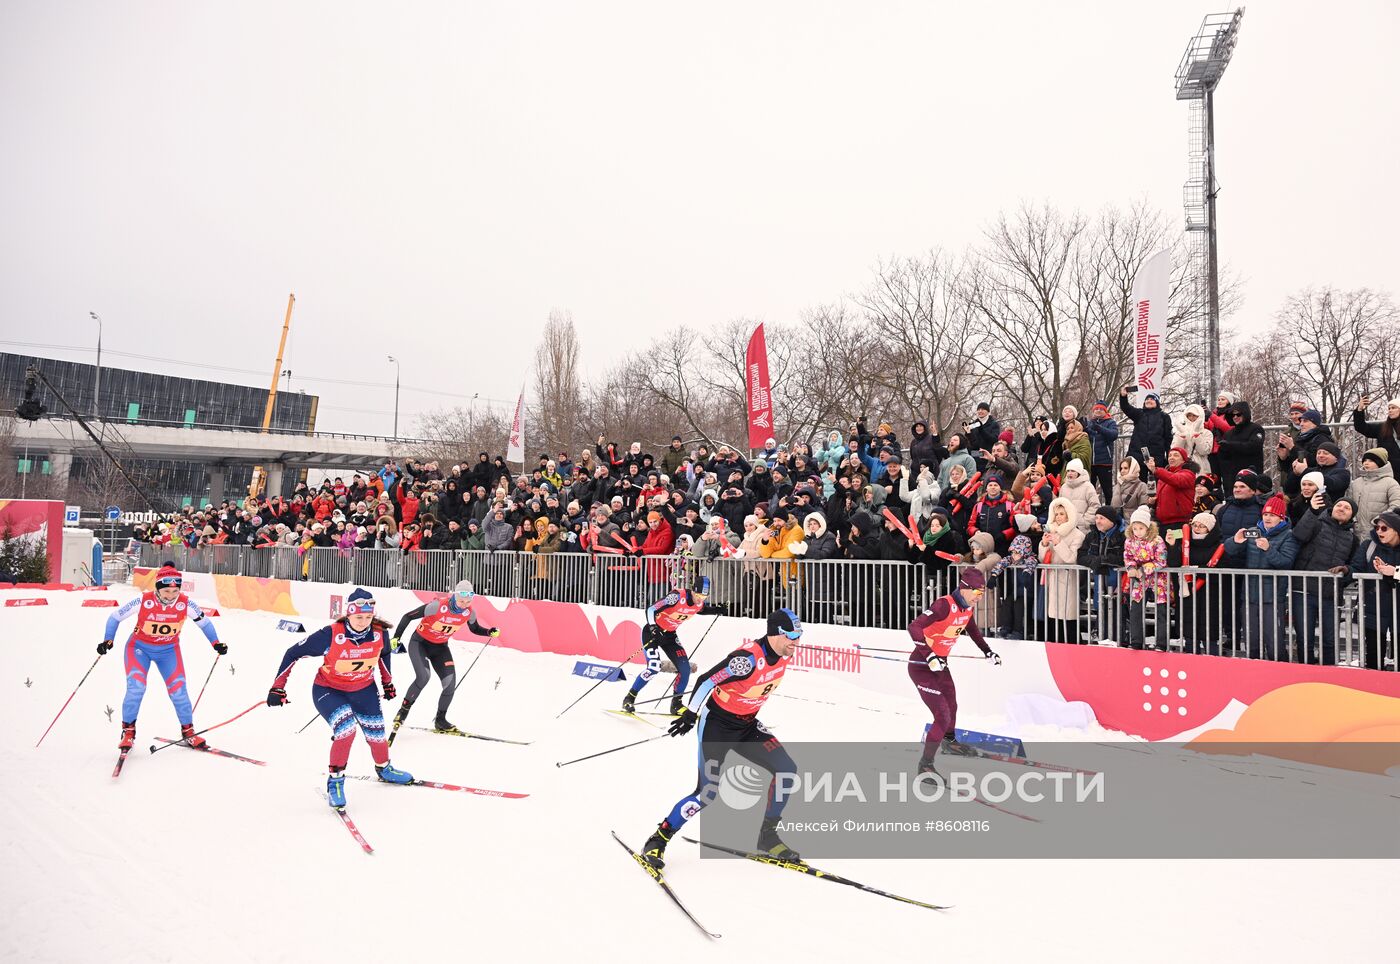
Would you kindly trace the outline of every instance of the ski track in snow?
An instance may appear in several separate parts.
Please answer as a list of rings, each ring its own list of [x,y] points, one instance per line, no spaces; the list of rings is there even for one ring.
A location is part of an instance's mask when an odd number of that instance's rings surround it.
[[[598,710],[619,704],[624,687],[607,683],[558,722],[552,717],[592,682],[569,674],[575,658],[493,649],[460,685],[450,718],[466,730],[537,742],[527,748],[402,730],[391,754],[396,765],[426,779],[532,794],[511,800],[355,781],[347,785],[349,811],[376,852],[369,858],[306,789],[324,788],[328,731],[319,721],[295,735],[311,714],[312,659],[297,664],[286,708],[261,708],[208,736],[212,745],[268,761],[264,768],[176,748],[151,756],[154,737],[179,735],[174,713],[154,666],[132,752],[120,779],[112,781],[124,685],[120,644],[95,670],[40,749],[33,745],[90,663],[109,609],[79,608],[85,593],[25,593],[48,597],[50,606],[0,609],[6,699],[0,702],[0,844],[1,960],[73,962],[336,961],[422,959],[686,960],[707,948],[760,948],[764,960],[1002,961],[1032,955],[1038,960],[1376,959],[1384,933],[1353,912],[1395,890],[1396,866],[1385,861],[812,860],[880,888],[957,907],[937,914],[744,861],[700,860],[698,848],[679,842],[670,848],[666,877],[705,925],[726,935],[717,946],[698,933],[608,837],[614,828],[635,848],[695,780],[693,737],[652,743],[560,769],[554,763],[643,737],[648,727]],[[785,740],[918,740],[925,716],[912,690],[906,699],[873,693],[828,674],[792,673],[763,716]],[[231,717],[265,695],[283,650],[300,636],[277,631],[275,614],[229,611],[214,619],[229,647],[194,720],[197,729]],[[196,629],[183,637],[186,677],[196,693],[215,656]],[[439,691],[433,678],[410,721],[427,724]],[[349,772],[373,773],[368,750],[357,736]],[[393,662],[401,693],[412,678],[403,656]],[[1001,721],[968,717],[958,725],[995,731]],[[1098,731],[1054,734],[1057,739],[1112,740]],[[478,643],[454,644],[460,662],[474,657]],[[1297,893],[1316,895],[1299,914]]]

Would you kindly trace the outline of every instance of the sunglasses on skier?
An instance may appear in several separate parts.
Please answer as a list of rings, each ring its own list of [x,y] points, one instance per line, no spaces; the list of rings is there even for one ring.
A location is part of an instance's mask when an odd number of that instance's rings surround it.
[[[373,601],[358,600],[347,604],[345,609],[346,615],[367,614],[373,615],[375,611],[375,605]]]

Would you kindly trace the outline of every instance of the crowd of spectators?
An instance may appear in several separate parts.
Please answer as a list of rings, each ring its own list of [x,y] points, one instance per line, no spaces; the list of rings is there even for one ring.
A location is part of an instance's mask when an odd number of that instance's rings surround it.
[[[773,438],[752,458],[727,445],[687,444],[679,434],[657,454],[601,436],[580,453],[541,454],[527,472],[512,472],[500,455],[449,465],[408,459],[297,490],[291,497],[251,498],[185,512],[136,536],[157,543],[339,549],[471,550],[787,561],[774,575],[794,579],[798,562],[865,560],[920,562],[933,572],[972,563],[994,578],[983,618],[992,633],[1084,642],[1084,627],[1106,599],[1123,615],[1095,636],[1121,637],[1127,645],[1164,647],[1170,637],[1203,651],[1239,638],[1255,656],[1276,654],[1286,619],[1296,631],[1295,659],[1333,661],[1338,586],[1361,574],[1380,576],[1364,615],[1369,664],[1377,665],[1385,633],[1393,632],[1400,547],[1400,485],[1393,470],[1400,453],[1400,399],[1391,400],[1381,421],[1367,420],[1368,397],[1357,402],[1354,430],[1375,444],[1352,467],[1319,412],[1301,401],[1290,406],[1288,429],[1268,439],[1246,400],[1223,391],[1212,406],[1191,403],[1173,417],[1150,391],[1137,402],[1125,387],[1113,408],[1107,399],[1033,419],[1020,438],[983,403],[957,430],[942,434],[920,419],[903,438],[891,423],[860,421],[807,443],[780,444]],[[1293,581],[1243,575],[1208,578],[1213,568],[1327,574],[1331,579]],[[1166,570],[1201,570],[1200,578]]]

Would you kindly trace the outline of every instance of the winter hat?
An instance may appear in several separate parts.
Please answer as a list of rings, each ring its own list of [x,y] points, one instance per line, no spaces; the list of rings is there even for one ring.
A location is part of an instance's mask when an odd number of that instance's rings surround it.
[[[1196,476],[1196,485],[1204,487],[1211,490],[1215,489],[1218,483],[1218,479],[1214,475],[1208,474],[1201,474]]]
[[[1362,456],[1363,462],[1367,460],[1373,461],[1378,467],[1388,464],[1388,454],[1386,450],[1378,447],[1366,451]]]
[[[989,471],[984,477],[984,484],[989,485],[995,482],[1000,486],[1005,486],[1004,476],[1000,472],[994,471]]]
[[[991,408],[991,402],[982,402],[977,404],[976,411],[985,411],[990,412]]]
[[[1115,525],[1121,524],[1122,519],[1121,512],[1110,505],[1100,505],[1096,510],[1096,515],[1106,518]]]
[[[1204,409],[1198,404],[1193,403],[1185,407],[1184,414],[1188,415],[1195,414],[1198,420],[1203,420],[1204,416]]]
[[[1141,523],[1145,525],[1152,525],[1152,519],[1150,510],[1144,505],[1134,510],[1130,517],[1130,524]]]
[[[1260,477],[1254,471],[1245,468],[1236,474],[1235,482],[1241,482],[1249,486],[1251,490],[1258,492],[1262,489]]]
[[[1400,531],[1400,512],[1393,510],[1388,510],[1380,513],[1377,517],[1377,520],[1383,522],[1394,530]]]
[[[1351,507],[1353,518],[1357,513],[1359,508],[1357,502],[1353,499],[1349,497],[1345,497],[1337,501],[1340,503],[1346,503]]]
[[[768,437],[765,442],[765,448],[771,449],[776,448],[776,440],[772,437]]]
[[[1088,476],[1081,459],[1076,458],[1070,460],[1065,469],[1065,473],[1066,479],[1071,472],[1077,472],[1082,476]]]
[[[985,577],[981,570],[974,568],[968,568],[963,571],[959,580],[958,588],[962,589],[973,590],[985,589],[986,583]]]
[[[1014,442],[1014,433],[1009,429],[1003,429],[997,439],[1009,446]]]
[[[1288,515],[1288,507],[1287,502],[1281,494],[1276,494],[1267,500],[1263,509],[1263,514],[1271,514],[1281,518],[1286,518]]]
[[[950,515],[947,509],[941,506],[937,506],[931,510],[931,515],[935,515],[940,516],[946,525],[950,520]]]
[[[346,615],[366,613],[373,614],[375,610],[375,601],[372,595],[366,589],[358,587],[350,593],[346,601],[345,610]]]
[[[1238,400],[1238,396],[1232,392],[1222,390],[1218,393],[1218,397],[1224,397],[1227,401],[1228,405],[1234,405]]]
[[[1211,530],[1215,528],[1217,520],[1213,514],[1208,512],[1202,512],[1194,515],[1191,521],[1192,525],[1200,524]]]
[[[164,585],[169,585],[179,588],[182,584],[182,576],[172,563],[168,562],[162,564],[157,571],[154,586],[159,589]]]
[[[1294,401],[1289,404],[1288,411],[1291,414],[1296,412],[1301,413],[1308,411],[1308,407],[1306,403],[1301,401]]]
[[[766,636],[786,635],[791,639],[802,634],[802,625],[799,618],[792,610],[784,608],[773,611],[767,619]]]
[[[1096,400],[1092,407],[1092,413],[1096,416],[1098,416],[1100,412],[1107,414],[1109,410],[1106,400],[1099,399],[1101,400]]]
[[[1078,418],[1079,412],[1076,406],[1072,405],[1066,405],[1063,410],[1071,413],[1070,418]]]
[[[1305,409],[1300,416],[1300,420],[1305,420],[1313,423],[1317,425],[1323,424],[1323,418],[1320,412],[1315,409]]]
[[[1187,450],[1179,446],[1174,446],[1168,451],[1173,451],[1179,453],[1184,461],[1189,460],[1189,454]]]
[[[1340,459],[1342,454],[1340,447],[1335,442],[1329,441],[1325,441],[1318,445],[1316,451],[1320,452],[1327,451],[1335,457]]]
[[[1325,488],[1325,478],[1321,472],[1313,471],[1305,473],[1302,477],[1301,482],[1306,483],[1311,482],[1320,491]]]

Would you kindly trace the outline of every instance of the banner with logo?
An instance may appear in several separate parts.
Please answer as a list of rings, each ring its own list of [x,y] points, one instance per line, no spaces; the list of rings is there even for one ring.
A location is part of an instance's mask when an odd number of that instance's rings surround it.
[[[763,325],[759,324],[750,339],[746,350],[746,389],[749,432],[748,444],[751,449],[760,449],[764,447],[767,439],[773,436],[773,417],[770,390],[768,363]]]
[[[524,450],[524,391],[523,386],[517,402],[508,441],[506,458],[507,462],[519,462],[523,465],[525,457]]]
[[[1151,257],[1142,265],[1135,276],[1132,291],[1134,335],[1134,369],[1140,392],[1160,392],[1163,384],[1171,268],[1170,252],[1164,249]]]

